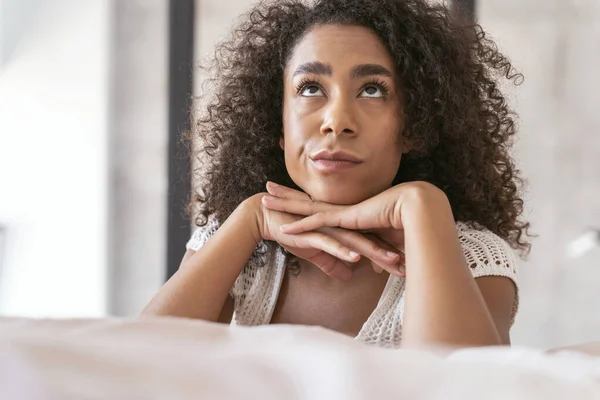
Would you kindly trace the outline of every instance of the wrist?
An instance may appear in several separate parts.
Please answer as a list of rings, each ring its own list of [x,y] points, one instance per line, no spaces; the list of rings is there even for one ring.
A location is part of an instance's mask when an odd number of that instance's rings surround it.
[[[263,239],[264,213],[263,211],[262,198],[266,193],[260,193],[250,197],[241,203],[235,211],[239,212],[251,231],[252,236],[257,246]]]
[[[415,185],[405,194],[405,198],[402,202],[402,223],[405,228],[412,225],[430,222],[440,226],[448,223],[454,226],[455,224],[451,206],[447,197],[443,191],[432,185],[425,183],[422,185]]]

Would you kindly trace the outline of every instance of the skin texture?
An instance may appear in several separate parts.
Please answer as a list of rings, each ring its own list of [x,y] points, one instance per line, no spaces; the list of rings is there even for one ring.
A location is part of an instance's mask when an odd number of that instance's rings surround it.
[[[398,170],[403,149],[401,132],[403,123],[401,100],[393,60],[377,36],[366,28],[327,25],[313,28],[296,47],[285,71],[283,120],[284,124],[284,137],[283,144],[286,168],[291,178],[298,187],[316,199],[335,204],[354,204],[373,196],[390,187]],[[310,156],[322,150],[347,152],[357,157],[361,162],[357,165],[342,172],[329,173],[318,170]]]
[[[521,210],[517,178],[507,151],[514,129],[504,100],[484,70],[496,68],[509,74],[513,67],[481,36],[476,39],[445,23],[448,17],[442,10],[418,1],[350,1],[356,6],[337,10],[338,0],[321,1],[311,12],[301,2],[284,1],[275,6],[261,6],[222,48],[216,69],[219,80],[217,95],[198,124],[208,162],[204,191],[192,204],[200,206],[200,218],[212,214],[225,223],[202,250],[185,254],[182,267],[147,307],[143,314],[185,316],[223,322],[231,319],[232,301],[227,294],[259,240],[268,240],[270,246],[281,246],[299,258],[301,274],[294,280],[287,276],[271,323],[293,323],[321,325],[354,336],[377,304],[389,273],[406,277],[407,300],[403,330],[403,347],[508,345],[509,323],[515,291],[512,281],[497,276],[473,280],[461,250],[454,221],[483,225],[518,249],[528,248],[522,237],[528,224],[518,221]],[[393,258],[383,259],[385,249],[394,251]],[[403,22],[412,29],[402,37]],[[470,50],[473,45],[481,58],[475,59]],[[365,6],[387,13],[371,14]],[[434,59],[446,53],[456,57]],[[280,184],[266,186],[269,179]],[[327,151],[325,160],[317,155]]]

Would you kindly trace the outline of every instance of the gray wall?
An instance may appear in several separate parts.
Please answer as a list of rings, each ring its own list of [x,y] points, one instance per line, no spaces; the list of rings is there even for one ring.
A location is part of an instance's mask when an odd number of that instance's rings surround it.
[[[111,17],[114,24],[112,41],[111,116],[110,152],[111,156],[110,190],[109,265],[110,286],[109,313],[124,316],[137,314],[162,285],[166,275],[167,156],[168,140],[167,124],[168,98],[168,2],[164,0],[146,0],[142,1],[114,0]]]

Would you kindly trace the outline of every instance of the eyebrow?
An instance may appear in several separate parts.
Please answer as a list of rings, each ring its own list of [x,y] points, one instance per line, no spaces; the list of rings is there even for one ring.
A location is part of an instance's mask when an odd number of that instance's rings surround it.
[[[379,75],[388,77],[392,77],[393,75],[390,70],[378,64],[362,64],[354,67],[351,72],[351,78],[354,79],[370,76]],[[333,74],[333,69],[331,65],[322,63],[317,61],[312,62],[307,62],[298,66],[294,72],[293,76],[304,74],[310,74],[330,76]]]
[[[354,67],[351,72],[351,78],[353,79],[365,77],[370,76],[379,75],[389,77],[393,76],[391,72],[386,68],[378,64],[362,64]]]
[[[331,65],[318,62],[308,62],[302,64],[298,66],[293,75],[294,76],[302,74],[310,74],[331,76],[333,72]]]

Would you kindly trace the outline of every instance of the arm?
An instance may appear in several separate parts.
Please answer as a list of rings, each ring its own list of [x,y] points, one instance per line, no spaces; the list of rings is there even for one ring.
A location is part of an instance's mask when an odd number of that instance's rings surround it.
[[[235,307],[235,300],[230,294],[226,299],[223,306],[220,314],[217,320],[217,322],[226,324],[230,324],[233,318],[234,311]],[[188,250],[184,255],[181,264],[180,268],[189,258],[195,254],[195,250]]]
[[[312,232],[295,235],[287,235],[280,232],[280,224],[296,221],[299,217],[284,213],[268,211],[262,205],[263,194],[257,194],[242,203],[231,215],[208,242],[196,252],[188,252],[182,262],[180,269],[163,287],[142,312],[142,315],[167,315],[217,321],[230,321],[233,307],[232,300],[228,294],[260,241],[269,240],[277,242],[298,257],[308,259],[332,277],[351,277],[352,272],[343,261],[350,262],[356,261],[359,256],[352,248],[384,264],[397,261],[399,255],[389,255],[387,251],[365,237],[351,232],[332,230],[325,232]]]
[[[483,276],[475,279],[478,287],[485,301],[487,307],[492,317],[501,340],[501,345],[511,345],[510,334],[510,330],[515,311],[515,299],[517,295],[516,285],[510,278],[502,276]]]
[[[261,238],[255,206],[250,201],[246,201],[237,208],[207,243],[196,252],[185,257],[179,270],[163,287],[144,309],[141,315],[166,315],[202,319],[210,321],[217,321],[226,303],[231,303],[228,294]]]
[[[499,345],[503,341],[499,333],[485,298],[472,276],[466,263],[458,237],[450,206],[443,192],[417,190],[413,191],[411,200],[404,203],[402,211],[405,235],[406,273],[406,301],[403,330],[403,347],[419,347],[435,345],[454,346],[474,346]],[[513,285],[508,279],[501,278],[493,284],[488,281],[481,284],[487,289],[489,300],[495,307],[496,312],[502,320],[499,303],[504,303],[510,291],[504,290],[505,285]],[[510,307],[505,314],[510,316]],[[511,307],[513,297],[509,297]]]
[[[268,208],[306,216],[303,220],[282,227],[283,231],[293,235],[325,227],[341,227],[346,229],[373,232],[398,248],[405,247],[406,299],[403,326],[403,347],[446,346],[452,347],[508,344],[510,327],[515,297],[515,286],[509,277],[483,276],[475,280],[463,252],[449,201],[442,191],[427,182],[408,182],[394,187],[357,205],[343,206],[298,198],[291,188],[268,188],[272,197],[266,203]]]

